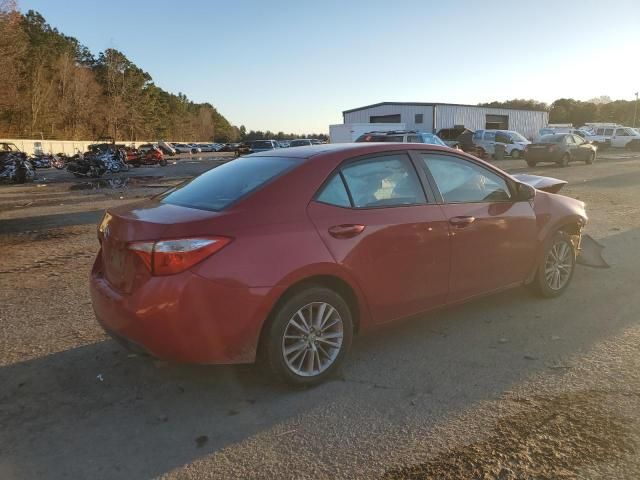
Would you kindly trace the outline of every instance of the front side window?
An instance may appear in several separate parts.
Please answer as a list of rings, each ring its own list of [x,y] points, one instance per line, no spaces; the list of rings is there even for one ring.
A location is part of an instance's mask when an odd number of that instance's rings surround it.
[[[575,143],[571,135],[566,135],[564,141],[565,139],[565,143],[571,145],[575,144]]]
[[[406,155],[390,155],[370,160],[366,160],[348,165],[341,170],[352,198],[354,207],[360,208],[394,206],[421,204],[426,202],[425,196],[414,168]]]
[[[323,188],[320,193],[315,199],[320,202],[342,207],[350,207],[351,205],[347,191],[340,175],[336,174]]]
[[[607,136],[613,135],[613,129],[611,128],[607,128],[606,130],[605,128],[605,131],[604,135]]]
[[[433,177],[445,203],[468,203],[510,201],[511,195],[507,182],[503,178],[487,169],[476,164],[456,157],[447,155],[423,154],[422,161]]]
[[[573,135],[573,138],[576,144],[580,145],[586,143],[585,140],[580,137],[576,135]]]

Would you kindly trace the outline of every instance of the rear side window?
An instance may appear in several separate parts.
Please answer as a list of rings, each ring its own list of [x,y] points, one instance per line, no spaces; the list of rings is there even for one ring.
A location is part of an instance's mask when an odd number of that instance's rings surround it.
[[[406,155],[390,155],[347,165],[341,170],[352,198],[354,206],[360,208],[394,206],[418,204],[426,203],[425,196],[414,168]]]
[[[351,205],[347,191],[340,175],[336,174],[324,187],[316,198],[320,202],[343,207],[350,207]]]
[[[300,160],[291,158],[273,157],[255,157],[251,156],[234,160],[211,170],[160,195],[161,202],[198,209],[218,211],[256,190],[268,182],[299,164]]]
[[[496,133],[494,132],[485,132],[484,136],[484,140],[493,142],[496,141]]]
[[[409,135],[407,138],[407,143],[423,143],[422,139],[423,138],[417,135]]]

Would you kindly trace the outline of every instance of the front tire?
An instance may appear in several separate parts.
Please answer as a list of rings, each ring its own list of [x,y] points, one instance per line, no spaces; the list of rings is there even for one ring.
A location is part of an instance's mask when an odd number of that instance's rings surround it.
[[[526,162],[528,166],[533,168],[537,166],[537,162],[533,160],[526,160]]]
[[[595,163],[596,159],[596,154],[595,152],[591,152],[589,156],[585,162],[588,165]]]
[[[515,149],[513,151],[512,149],[511,155],[512,159],[516,160],[520,158],[521,154],[521,153],[519,150]]]
[[[546,248],[544,256],[541,261],[535,278],[533,284],[538,294],[544,297],[549,298],[560,296],[566,289],[571,282],[574,273],[576,260],[576,249],[569,235],[559,230],[552,238]]]
[[[350,309],[342,297],[332,290],[318,286],[311,286],[289,298],[276,309],[265,329],[261,345],[267,365],[272,374],[279,379],[296,386],[309,386],[318,384],[324,381],[338,370],[350,348],[353,334],[353,322]]]

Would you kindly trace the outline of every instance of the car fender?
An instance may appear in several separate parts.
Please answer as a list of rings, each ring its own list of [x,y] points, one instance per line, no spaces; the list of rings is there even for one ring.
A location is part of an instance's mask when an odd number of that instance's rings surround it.
[[[536,261],[530,274],[527,281],[531,281],[535,275],[536,271],[544,253],[547,245],[554,233],[560,230],[565,230],[572,231],[576,229],[581,230],[588,220],[585,210],[585,204],[578,200],[561,195],[546,192],[537,190],[533,201],[533,205],[537,220],[536,257]]]
[[[279,281],[277,285],[277,298],[272,298],[273,303],[272,308],[283,294],[291,288],[300,283],[307,281],[313,282],[313,278],[324,277],[331,277],[336,278],[350,287],[354,294],[356,299],[359,316],[358,322],[361,329],[366,329],[372,324],[370,312],[368,304],[360,286],[354,276],[346,269],[337,263],[329,262],[323,262],[306,265],[300,268],[290,272]]]

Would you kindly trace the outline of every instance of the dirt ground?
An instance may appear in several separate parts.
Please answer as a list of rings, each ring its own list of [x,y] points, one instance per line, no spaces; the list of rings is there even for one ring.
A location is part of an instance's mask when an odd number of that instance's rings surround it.
[[[552,176],[570,181],[563,193],[586,201],[590,222],[586,232],[603,244],[611,269],[578,268],[571,289],[560,299],[541,301],[521,288],[357,338],[341,377],[313,389],[291,390],[271,382],[255,367],[195,367],[172,365],[128,354],[102,332],[93,316],[87,288],[89,271],[98,247],[95,226],[105,208],[149,196],[226,160],[219,158],[182,160],[165,168],[143,168],[97,182],[69,178],[64,172],[46,171],[33,186],[0,186],[0,479],[66,478],[360,478],[409,479],[640,478],[640,297],[637,293],[640,264],[640,154],[607,153],[594,165],[573,164],[565,170],[551,165],[528,169],[522,161],[505,160],[498,164],[509,171]]]

